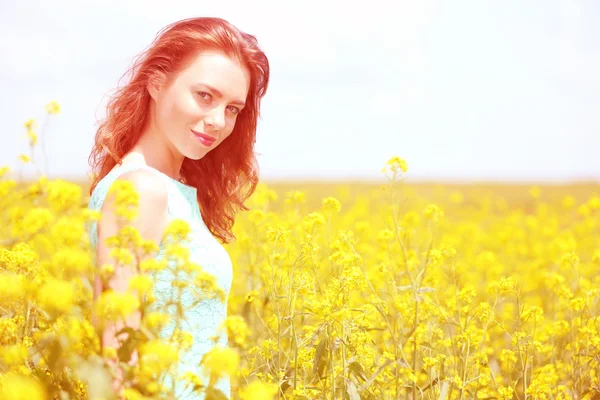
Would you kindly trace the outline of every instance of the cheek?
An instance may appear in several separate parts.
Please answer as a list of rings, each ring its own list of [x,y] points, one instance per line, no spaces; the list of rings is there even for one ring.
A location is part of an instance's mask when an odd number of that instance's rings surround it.
[[[219,144],[226,140],[233,132],[233,129],[234,125],[228,127],[227,132],[228,133],[224,134],[222,139],[219,143]]]
[[[228,129],[230,133],[231,133],[237,124],[239,119],[239,116],[230,118],[228,124]]]
[[[168,126],[173,119],[174,114],[176,109],[175,104],[173,104],[173,99],[168,93],[163,96],[159,99],[161,100],[157,102],[157,115],[158,119],[157,123],[162,126]]]
[[[181,95],[177,97],[177,110],[180,116],[186,118],[186,119],[195,118],[202,114],[202,111],[199,105],[192,95],[187,94],[185,95]]]
[[[163,116],[169,120],[163,122],[171,124],[177,122],[186,121],[198,113],[197,109],[197,105],[190,96],[186,95],[178,94],[171,92],[165,96],[163,104]]]

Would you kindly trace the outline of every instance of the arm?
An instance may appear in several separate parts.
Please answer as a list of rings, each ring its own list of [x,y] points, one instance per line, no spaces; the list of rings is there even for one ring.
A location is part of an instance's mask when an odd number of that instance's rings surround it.
[[[139,203],[137,217],[131,223],[140,233],[143,239],[150,240],[160,243],[165,228],[168,222],[168,190],[166,184],[159,179],[155,173],[145,170],[137,170],[122,175],[119,179],[131,181],[139,194]],[[112,197],[108,195],[101,209],[102,217],[98,224],[97,265],[115,264],[113,259],[109,256],[110,248],[105,245],[107,239],[117,234],[119,228]],[[108,287],[103,287],[101,282],[96,281],[95,290],[95,297],[109,288],[115,291],[124,292],[128,290],[128,282],[131,276],[139,272],[133,267],[123,267],[116,268],[114,276],[108,283]],[[118,349],[119,343],[114,334],[126,326],[138,329],[141,323],[141,314],[137,312],[128,318],[125,324],[120,322],[106,326],[102,333],[101,347],[109,346]],[[132,362],[137,362],[137,355],[133,354]]]

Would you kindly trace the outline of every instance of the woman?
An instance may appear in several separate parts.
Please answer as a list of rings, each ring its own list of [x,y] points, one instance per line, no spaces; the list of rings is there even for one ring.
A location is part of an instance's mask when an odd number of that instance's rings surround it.
[[[254,146],[261,99],[267,90],[269,78],[269,63],[254,37],[240,31],[226,21],[218,18],[193,18],[171,24],[162,30],[148,49],[137,59],[131,70],[131,80],[108,102],[106,119],[99,125],[90,159],[90,163],[96,176],[92,184],[89,208],[102,211],[103,218],[96,226],[92,225],[90,234],[92,245],[96,247],[97,265],[111,264],[105,240],[118,232],[115,211],[111,201],[104,201],[111,185],[118,180],[131,182],[139,194],[138,216],[133,224],[144,238],[160,243],[165,226],[174,218],[187,220],[191,229],[190,260],[214,275],[227,296],[232,282],[231,260],[219,240],[226,243],[233,238],[231,231],[236,211],[245,210],[244,201],[253,193],[258,180]],[[184,370],[198,373],[198,362],[213,344],[209,339],[227,315],[227,300],[215,303],[203,302],[189,313],[188,329],[195,337],[189,356],[180,361]],[[129,277],[136,271],[120,270],[105,288],[96,278],[95,296],[105,290],[126,291]],[[102,346],[118,347],[114,334],[124,326],[115,325],[103,331]],[[157,284],[157,297],[172,295],[168,276]],[[229,379],[223,379],[216,386],[230,397]],[[140,316],[135,314],[127,324],[136,328],[140,323]],[[183,389],[180,385],[175,392],[183,399]],[[227,337],[219,343],[227,345]]]

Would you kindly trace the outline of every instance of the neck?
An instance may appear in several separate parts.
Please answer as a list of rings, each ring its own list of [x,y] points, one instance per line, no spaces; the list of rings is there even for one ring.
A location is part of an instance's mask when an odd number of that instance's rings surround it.
[[[159,134],[156,130],[147,130],[133,147],[132,150],[123,157],[123,162],[132,161],[142,162],[176,180],[180,180],[180,171],[183,163],[184,157],[175,150],[171,148],[169,143],[165,140],[164,136]]]

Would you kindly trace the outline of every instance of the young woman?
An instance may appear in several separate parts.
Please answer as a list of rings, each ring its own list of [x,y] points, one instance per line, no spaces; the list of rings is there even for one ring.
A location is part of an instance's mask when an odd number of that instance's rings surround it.
[[[160,243],[165,227],[174,218],[187,220],[191,228],[189,248],[191,261],[201,266],[216,277],[218,285],[228,294],[232,284],[232,267],[230,258],[220,242],[228,243],[233,237],[231,231],[236,211],[245,210],[244,201],[253,193],[258,180],[256,160],[253,152],[261,99],[267,90],[269,79],[269,63],[254,37],[237,29],[225,20],[217,18],[193,18],[171,24],[162,30],[148,49],[142,53],[133,65],[129,82],[118,91],[108,104],[106,117],[99,126],[90,158],[90,163],[96,176],[92,183],[89,208],[102,211],[102,220],[91,228],[91,242],[96,249],[98,266],[112,262],[105,240],[117,233],[117,221],[112,201],[104,201],[111,185],[117,180],[130,181],[139,193],[138,217],[133,224],[144,238]],[[198,373],[200,359],[213,345],[210,338],[227,315],[227,301],[202,302],[189,313],[185,328],[195,336],[190,354],[179,362],[185,370]],[[129,277],[137,271],[121,268],[106,288],[96,279],[95,296],[105,290],[126,291]],[[115,335],[124,325],[115,325],[103,331],[102,346],[118,347]],[[171,286],[168,275],[157,284],[157,299],[171,295]],[[224,378],[216,386],[230,397],[230,382]],[[140,323],[140,315],[134,315],[126,325],[137,327]],[[183,398],[183,389],[180,385],[175,392]],[[225,336],[220,344],[228,344]]]

